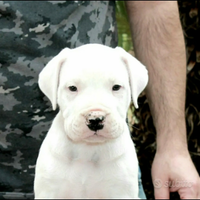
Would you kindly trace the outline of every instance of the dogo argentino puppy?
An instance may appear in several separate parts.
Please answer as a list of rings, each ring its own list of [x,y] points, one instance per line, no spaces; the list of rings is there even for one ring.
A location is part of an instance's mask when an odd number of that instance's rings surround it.
[[[138,107],[137,98],[146,86],[148,81],[148,74],[146,68],[135,58],[120,47],[112,48],[98,44],[89,44],[73,49],[65,48],[46,65],[39,76],[39,86],[42,91],[50,100],[55,111],[57,103],[60,111],[55,118],[49,131],[41,146],[36,165],[36,171],[34,183],[35,198],[105,198],[109,199],[114,198],[138,198],[138,162],[134,145],[131,138],[128,126],[126,122],[127,111],[131,101],[131,97],[136,108]]]

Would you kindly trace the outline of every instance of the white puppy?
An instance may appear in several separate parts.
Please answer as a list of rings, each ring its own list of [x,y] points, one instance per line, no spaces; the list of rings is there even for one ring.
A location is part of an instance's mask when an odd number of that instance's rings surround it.
[[[37,161],[35,179],[34,184],[35,198],[105,198],[109,199],[114,198],[138,198],[138,162],[134,145],[131,139],[126,119],[127,112],[131,99],[132,93],[132,99],[136,108],[138,107],[137,98],[147,84],[148,80],[148,74],[146,68],[136,59],[119,47],[115,49],[97,44],[88,44],[71,50],[66,48],[53,58],[42,71],[39,76],[39,85],[44,94],[49,98],[54,110],[59,105],[60,110],[55,118],[51,127],[45,139],[42,144]]]

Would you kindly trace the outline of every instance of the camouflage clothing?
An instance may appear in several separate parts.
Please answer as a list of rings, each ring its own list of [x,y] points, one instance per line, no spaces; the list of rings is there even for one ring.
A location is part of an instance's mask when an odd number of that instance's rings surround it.
[[[39,148],[44,138],[57,111],[53,112],[49,101],[38,88],[38,75],[47,62],[61,50],[66,47],[73,48],[88,43],[99,43],[114,47],[117,45],[115,17],[115,5],[114,1],[34,1],[0,1],[0,198],[13,199],[23,199],[33,198],[33,185],[35,166]]]

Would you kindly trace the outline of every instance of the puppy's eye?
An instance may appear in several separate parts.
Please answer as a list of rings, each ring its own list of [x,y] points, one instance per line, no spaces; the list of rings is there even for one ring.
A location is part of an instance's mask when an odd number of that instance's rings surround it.
[[[114,85],[112,88],[113,91],[117,91],[120,90],[121,86],[119,85]]]
[[[75,86],[70,86],[68,87],[70,91],[75,92],[77,91],[77,87]]]

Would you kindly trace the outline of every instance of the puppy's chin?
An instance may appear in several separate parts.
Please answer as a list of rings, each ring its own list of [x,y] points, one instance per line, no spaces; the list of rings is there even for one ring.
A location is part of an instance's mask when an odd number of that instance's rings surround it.
[[[103,136],[97,134],[93,134],[95,135],[92,135],[83,139],[84,142],[94,144],[104,143],[108,141],[109,140],[111,140]]]
[[[112,140],[117,138],[117,136],[113,137],[115,136],[106,136],[106,134],[103,134],[103,130],[99,131],[96,132],[96,133],[93,131],[87,130],[87,131],[83,133],[75,132],[74,131],[73,134],[68,134],[67,134],[68,138],[73,142],[77,143],[81,143],[96,144],[100,144],[105,143]],[[70,132],[65,131],[67,132],[65,133],[68,133]],[[70,133],[71,133],[72,133],[71,131]]]
[[[80,143],[95,144],[102,144],[107,142],[111,139],[106,138],[102,136],[95,135],[84,138],[72,138],[68,135],[67,135],[69,140],[75,143]]]

